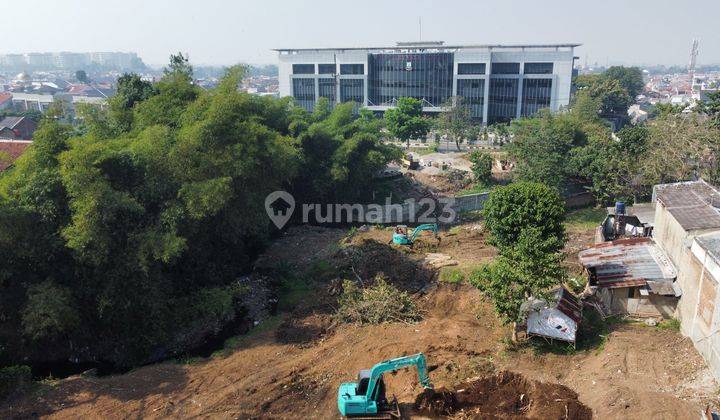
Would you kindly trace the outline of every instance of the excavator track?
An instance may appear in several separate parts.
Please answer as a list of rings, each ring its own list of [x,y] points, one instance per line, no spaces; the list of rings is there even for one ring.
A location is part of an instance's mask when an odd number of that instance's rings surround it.
[[[387,405],[383,410],[374,415],[370,416],[364,416],[356,417],[358,416],[345,417],[350,420],[380,420],[378,419],[390,420],[401,419],[401,411],[397,399],[394,395],[393,398]]]

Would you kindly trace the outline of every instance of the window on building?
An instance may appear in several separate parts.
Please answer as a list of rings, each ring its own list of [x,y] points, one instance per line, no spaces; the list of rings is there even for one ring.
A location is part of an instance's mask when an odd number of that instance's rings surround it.
[[[534,79],[526,78],[523,80],[522,99],[522,106],[521,115],[524,117],[528,117],[533,115],[541,109],[550,107],[552,91],[552,79]]]
[[[314,74],[315,70],[315,65],[313,64],[293,64],[292,69],[293,67],[293,74]]]
[[[336,72],[336,65],[334,64],[319,64],[318,67],[319,74],[335,74]]]
[[[309,112],[313,111],[315,103],[315,78],[293,78],[293,95],[296,104]]]
[[[370,54],[369,59],[368,77],[369,83],[369,102],[373,105],[393,106],[400,97],[411,97],[421,100],[426,107],[433,106],[437,107],[441,106],[452,96],[453,82],[453,53],[410,53],[408,54]]]
[[[341,64],[340,67],[340,74],[344,75],[351,74],[364,74],[364,64]]]
[[[524,63],[524,74],[553,74],[553,62],[547,63]]]
[[[457,96],[463,98],[463,103],[470,108],[470,113],[472,118],[482,121],[484,100],[485,80],[481,79],[457,79]]]
[[[517,114],[518,79],[514,78],[492,78],[490,82],[488,112],[488,123],[492,124],[500,122],[505,123],[511,121]]]
[[[340,102],[355,102],[361,105],[364,104],[364,79],[340,79]]]
[[[520,70],[520,63],[505,63],[500,62],[496,63],[491,63],[491,74],[519,74]]]
[[[319,88],[319,97],[323,97],[327,98],[332,106],[336,101],[336,82],[334,78],[318,78]]]
[[[458,75],[481,74],[485,74],[486,68],[485,63],[458,63]]]

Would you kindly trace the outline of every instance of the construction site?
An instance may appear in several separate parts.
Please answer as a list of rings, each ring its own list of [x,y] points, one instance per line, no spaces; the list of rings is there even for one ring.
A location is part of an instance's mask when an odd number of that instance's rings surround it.
[[[288,228],[258,259],[251,277],[266,276],[278,285],[278,292],[258,293],[258,299],[275,302],[269,308],[259,303],[247,332],[228,339],[210,354],[190,356],[134,369],[128,373],[100,376],[91,371],[61,379],[47,379],[31,393],[12,400],[0,410],[0,418],[50,417],[55,418],[334,418],[377,410],[387,418],[530,418],[534,419],[645,418],[663,419],[697,418],[709,407],[720,403],[712,372],[674,324],[658,315],[652,323],[640,318],[613,317],[596,308],[579,304],[578,294],[560,290],[556,306],[544,305],[569,321],[571,338],[540,332],[533,335],[529,320],[525,337],[513,343],[511,327],[500,322],[489,300],[467,281],[473,269],[495,258],[496,250],[487,243],[483,221],[467,214],[459,224],[441,229],[419,229],[412,237],[390,225],[337,228],[304,225]],[[366,323],[358,313],[343,310],[348,277],[367,290],[374,284],[398,289],[405,300],[403,309],[385,305],[385,312],[405,316]],[[585,209],[568,213],[566,225],[568,241],[563,252],[568,271],[579,278],[586,272],[577,254],[594,245],[605,212],[601,209]]]

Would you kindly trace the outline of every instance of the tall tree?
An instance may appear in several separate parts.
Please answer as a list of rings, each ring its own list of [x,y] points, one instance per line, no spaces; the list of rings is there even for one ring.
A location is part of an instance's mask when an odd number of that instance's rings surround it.
[[[612,66],[603,73],[604,78],[613,80],[617,80],[630,96],[633,103],[637,96],[643,92],[644,86],[643,74],[641,69],[637,67]]]
[[[462,97],[453,97],[443,107],[447,109],[439,115],[436,121],[436,127],[439,132],[455,142],[457,150],[460,151],[460,143],[466,140],[476,138],[479,133],[479,126],[473,122],[471,115],[471,110]]]
[[[422,116],[422,103],[419,99],[403,97],[397,100],[397,106],[386,111],[384,115],[387,128],[392,136],[407,143],[408,148],[410,139],[424,137],[430,129],[430,122]]]
[[[553,286],[561,284],[565,276],[560,252],[565,242],[564,228],[562,223],[564,218],[564,204],[557,191],[543,184],[521,182],[498,188],[491,192],[483,211],[491,243],[497,247],[500,255],[493,263],[484,266],[472,274],[471,283],[492,298],[495,309],[504,321],[515,324],[521,321],[520,307],[530,296],[541,297]],[[517,339],[513,328],[513,339]]]
[[[86,70],[77,70],[75,73],[75,79],[82,83],[87,83],[88,81],[88,77],[86,72],[84,71]]]

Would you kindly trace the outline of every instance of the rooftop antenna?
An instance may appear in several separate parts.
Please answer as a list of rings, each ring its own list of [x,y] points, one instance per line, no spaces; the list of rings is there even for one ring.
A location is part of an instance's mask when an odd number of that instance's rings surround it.
[[[421,17],[418,18],[419,22],[419,41],[422,41],[422,22]]]

